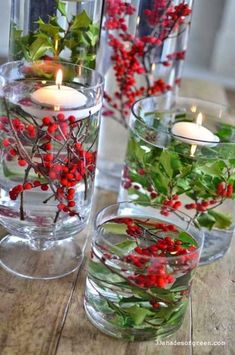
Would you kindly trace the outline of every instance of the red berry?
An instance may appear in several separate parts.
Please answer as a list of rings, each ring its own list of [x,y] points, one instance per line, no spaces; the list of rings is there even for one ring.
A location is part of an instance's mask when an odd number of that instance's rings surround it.
[[[32,189],[33,186],[32,183],[25,183],[23,186],[24,190],[28,190]]]
[[[50,188],[49,187],[47,184],[42,184],[41,186],[41,190],[46,191]]]
[[[2,143],[4,147],[8,147],[10,145],[10,141],[7,139],[3,139]]]
[[[65,206],[66,208],[65,204],[61,203],[60,202],[57,206],[58,209],[60,210],[64,210]]]
[[[154,199],[159,195],[155,192],[151,192],[150,196],[152,200],[153,199]]]
[[[141,175],[145,175],[145,173],[146,173],[144,169],[142,169],[142,168],[138,170],[138,173]]]
[[[49,173],[49,177],[54,180],[55,179],[57,178],[57,175],[55,171],[50,171]]]
[[[58,121],[62,122],[63,121],[65,120],[65,117],[63,113],[59,113],[57,116]]]
[[[68,206],[69,207],[75,207],[76,204],[75,201],[69,201]]]
[[[182,205],[183,204],[179,201],[176,201],[173,206],[174,209],[177,209],[181,207]]]
[[[51,125],[51,121],[50,117],[44,117],[42,121],[43,123],[43,125],[48,126],[49,126],[50,123]]]
[[[19,159],[18,161],[18,165],[22,167],[26,166],[27,164],[27,162],[23,159]]]
[[[34,187],[38,187],[42,185],[41,184],[40,181],[36,180],[33,182]]]
[[[75,116],[69,116],[69,118],[68,119],[71,124],[73,124],[76,120]]]

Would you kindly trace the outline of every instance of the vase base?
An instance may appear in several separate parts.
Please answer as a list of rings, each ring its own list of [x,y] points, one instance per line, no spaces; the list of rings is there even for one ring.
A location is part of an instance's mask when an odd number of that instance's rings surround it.
[[[87,317],[91,324],[97,328],[103,333],[110,336],[128,341],[157,341],[168,338],[173,334],[180,328],[181,324],[176,325],[178,326],[171,327],[171,329],[162,329],[157,332],[150,329],[151,328],[145,329],[137,329],[122,327],[117,326],[106,320],[99,314],[86,299],[86,296],[84,299],[84,307]]]
[[[81,266],[83,259],[83,251],[77,244],[75,238],[68,238],[63,240],[39,242],[39,240],[24,239],[16,236],[8,235],[1,240],[0,245],[0,265],[7,271],[14,274],[14,275],[30,279],[44,279],[44,280],[60,278],[65,276],[75,271]]]

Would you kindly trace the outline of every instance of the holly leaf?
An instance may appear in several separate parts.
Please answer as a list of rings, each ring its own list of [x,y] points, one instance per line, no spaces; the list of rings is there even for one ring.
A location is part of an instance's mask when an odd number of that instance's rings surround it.
[[[179,287],[184,287],[188,288],[188,286],[192,278],[193,274],[192,272],[188,272],[188,273],[182,276],[178,277],[172,286],[170,290],[170,292],[178,292]]]
[[[61,0],[57,0],[57,7],[58,11],[62,14],[60,15],[66,16],[66,5],[65,3],[60,1]]]
[[[122,278],[116,274],[113,273],[108,270],[104,265],[99,262],[95,262],[91,260],[89,262],[88,270],[92,277],[99,279],[101,281],[105,282],[105,281],[114,283],[114,284],[123,282],[123,278]]]
[[[135,241],[127,240],[126,240],[122,242],[117,244],[109,249],[110,252],[119,256],[122,256],[127,254],[134,249],[137,245]]]
[[[84,10],[74,18],[73,23],[71,27],[71,31],[75,31],[80,30],[80,29],[89,27],[89,26],[92,22],[90,18],[87,14],[85,10]]]
[[[232,219],[231,215],[227,214],[224,214],[220,212],[218,212],[214,210],[210,210],[209,212],[208,210],[209,215],[211,216],[215,219],[215,223],[214,227],[216,227],[220,229],[225,229],[229,228],[232,224]]]
[[[168,150],[163,150],[160,156],[159,161],[166,173],[169,178],[171,178],[178,173],[179,173],[181,166],[181,164],[177,154]]]
[[[44,38],[37,38],[32,44],[29,49],[29,55],[31,59],[33,61],[38,59],[42,57],[47,51],[48,50],[52,48],[51,44],[48,39]]]
[[[213,228],[216,222],[216,220],[212,215],[207,212],[202,214],[197,217],[197,220],[200,225],[200,226],[205,227],[210,230]]]
[[[178,239],[184,243],[196,246],[197,247],[198,245],[194,238],[192,237],[187,233],[183,231],[179,233],[177,237],[177,239]]]
[[[40,18],[37,22],[39,26],[39,31],[43,31],[42,32],[47,34],[51,36],[52,37],[57,37],[60,31],[60,27],[52,24],[50,23],[46,23],[41,19]]]
[[[142,324],[147,316],[153,316],[155,313],[145,308],[142,308],[137,305],[135,305],[129,308],[125,308],[125,313],[129,315],[133,320],[135,325],[137,325],[137,326]]]
[[[199,173],[199,175],[202,171],[204,174],[210,174],[208,175],[219,177],[223,174],[223,170],[226,165],[225,164],[222,160],[220,160],[212,163],[204,162],[203,165],[198,166],[195,170],[195,172]]]

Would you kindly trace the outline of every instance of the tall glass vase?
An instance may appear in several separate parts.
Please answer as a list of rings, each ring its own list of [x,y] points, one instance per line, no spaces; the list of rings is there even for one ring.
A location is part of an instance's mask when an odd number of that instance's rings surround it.
[[[99,41],[103,0],[40,0],[12,0],[11,13],[9,51],[9,60],[16,60],[24,59],[31,60],[37,60],[47,58],[59,59],[69,61],[75,64],[83,65],[87,67],[94,68],[96,63],[96,54]]]
[[[85,230],[90,214],[93,192],[97,151],[97,143],[103,92],[103,78],[96,71],[68,63],[41,61],[34,62],[17,61],[4,64],[0,71],[0,219],[0,223],[11,233],[0,241],[0,265],[14,274],[33,279],[50,279],[62,277],[76,270],[82,263],[87,236]]]
[[[105,102],[101,126],[98,164],[99,172],[97,184],[118,190],[122,165],[126,148],[128,119],[131,105],[141,97],[159,93],[176,92],[180,84],[182,69],[186,52],[191,19],[193,0],[173,0],[169,1],[163,0],[133,0],[128,2],[110,0],[106,2],[106,7],[100,48],[102,52],[98,68],[105,76]]]

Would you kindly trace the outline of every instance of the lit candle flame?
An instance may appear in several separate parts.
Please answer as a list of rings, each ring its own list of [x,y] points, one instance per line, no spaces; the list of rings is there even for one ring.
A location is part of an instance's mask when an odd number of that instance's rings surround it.
[[[203,116],[201,112],[200,112],[197,117],[196,120],[196,124],[199,126],[201,126],[203,121]],[[195,145],[194,143],[192,146],[191,144],[190,157],[194,157],[197,147],[196,143]],[[192,113],[193,111],[193,106],[191,109]]]
[[[56,80],[55,82],[58,87],[59,90],[60,88],[60,87],[62,84],[63,78],[63,74],[62,69],[59,69],[57,72],[56,76]]]
[[[140,16],[137,17],[136,25],[138,26],[140,22]]]
[[[155,71],[156,65],[154,62],[151,67],[151,72],[153,73]]]

